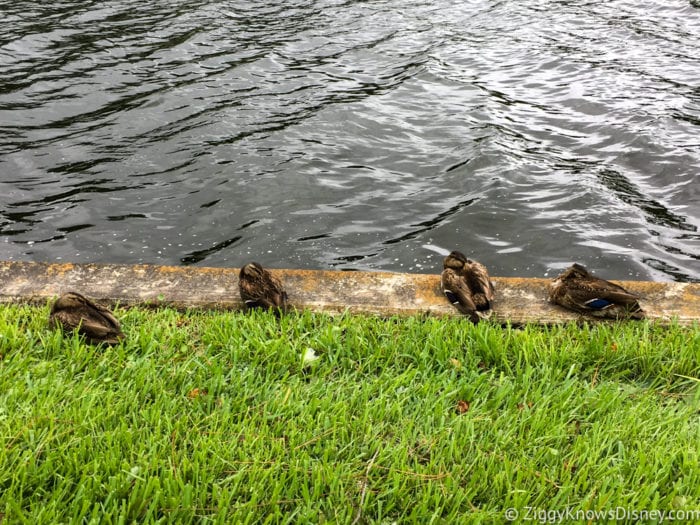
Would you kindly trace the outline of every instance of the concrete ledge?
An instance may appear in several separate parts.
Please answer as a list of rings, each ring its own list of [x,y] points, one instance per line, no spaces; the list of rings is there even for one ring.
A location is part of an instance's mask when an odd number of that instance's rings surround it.
[[[45,304],[48,299],[69,291],[76,291],[106,304],[137,305],[165,305],[182,308],[237,309],[243,307],[238,292],[238,269],[137,265],[59,264],[0,261],[0,302],[19,302]],[[429,314],[443,316],[459,316],[458,312],[447,302],[441,291],[439,274],[405,274],[381,272],[352,272],[297,270],[272,270],[284,283],[291,304],[299,309],[332,312],[346,311],[386,315]],[[493,277],[497,292],[493,315],[496,321],[518,324],[527,322],[552,323],[581,319],[578,315],[547,303],[547,286],[550,279]],[[685,325],[700,320],[700,284],[622,281],[621,285],[640,296],[640,302],[648,317],[665,323],[674,319]]]

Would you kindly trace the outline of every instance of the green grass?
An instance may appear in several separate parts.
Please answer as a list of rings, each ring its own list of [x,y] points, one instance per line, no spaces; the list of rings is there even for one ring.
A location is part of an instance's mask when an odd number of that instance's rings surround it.
[[[48,330],[48,307],[2,306],[0,312],[0,520],[4,523],[204,523],[501,523],[506,508],[544,511],[629,509],[634,510],[700,509],[700,327],[659,327],[647,322],[598,325],[511,328],[434,318],[384,319],[346,315],[292,314],[277,321],[272,314],[129,309],[117,311],[128,339],[116,347],[90,347],[74,336]],[[311,347],[320,358],[305,366],[301,357]]]

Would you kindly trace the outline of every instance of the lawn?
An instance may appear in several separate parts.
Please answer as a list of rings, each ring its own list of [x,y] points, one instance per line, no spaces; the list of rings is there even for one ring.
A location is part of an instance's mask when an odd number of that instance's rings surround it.
[[[114,347],[92,347],[77,337],[48,329],[48,307],[0,306],[0,522],[7,523],[419,523],[500,523],[511,517],[552,522],[557,513],[666,511],[687,517],[700,506],[700,327],[658,326],[648,322],[511,327],[462,320],[417,317],[385,319],[352,315],[291,314],[279,320],[269,313],[117,309],[127,339]]]

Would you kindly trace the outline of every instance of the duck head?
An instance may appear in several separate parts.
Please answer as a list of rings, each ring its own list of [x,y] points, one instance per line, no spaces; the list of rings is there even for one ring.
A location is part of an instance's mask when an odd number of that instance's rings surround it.
[[[467,257],[461,252],[457,251],[453,251],[448,255],[446,256],[443,262],[443,269],[452,269],[459,272],[464,266],[468,261]]]
[[[80,294],[75,292],[69,292],[60,296],[54,303],[52,307],[52,312],[55,312],[59,310],[70,310],[79,308],[84,306],[89,302],[86,298]]]
[[[586,268],[578,263],[574,263],[574,264],[562,273],[558,278],[562,280],[579,279],[585,279],[590,277],[590,274]]]
[[[265,270],[263,268],[259,263],[255,262],[250,262],[242,267],[239,273],[239,279],[257,280],[261,280],[263,278]]]

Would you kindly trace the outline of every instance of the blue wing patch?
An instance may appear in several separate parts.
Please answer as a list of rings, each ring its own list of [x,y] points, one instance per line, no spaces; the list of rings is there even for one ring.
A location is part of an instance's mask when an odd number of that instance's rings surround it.
[[[594,298],[585,302],[584,305],[590,308],[598,310],[602,310],[614,304],[607,300],[598,298]]]

